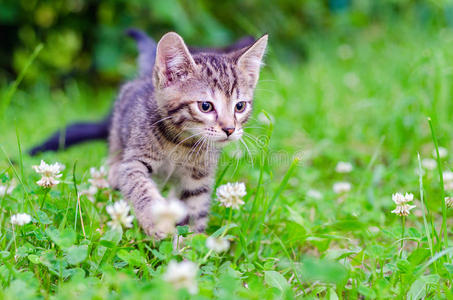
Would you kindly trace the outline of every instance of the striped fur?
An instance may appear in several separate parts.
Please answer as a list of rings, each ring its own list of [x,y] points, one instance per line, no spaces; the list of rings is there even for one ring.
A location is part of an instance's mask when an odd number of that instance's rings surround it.
[[[174,33],[168,33],[158,42],[156,60],[151,78],[144,76],[126,84],[122,87],[115,105],[110,135],[109,180],[111,185],[121,191],[123,195],[134,207],[137,219],[147,234],[161,237],[161,233],[153,231],[153,221],[150,216],[151,204],[155,201],[164,200],[155,181],[157,179],[173,182],[179,199],[185,203],[189,213],[187,221],[195,232],[201,232],[205,229],[210,207],[210,200],[217,162],[221,149],[225,144],[239,139],[242,135],[242,127],[251,113],[254,88],[258,79],[261,61],[267,44],[267,36],[263,36],[252,45],[245,48],[224,53],[205,51],[190,53],[180,36]],[[210,101],[216,109],[206,113],[199,108],[202,101]],[[235,110],[235,105],[240,101],[246,102],[244,111]],[[235,130],[229,136],[224,129],[229,128]]]

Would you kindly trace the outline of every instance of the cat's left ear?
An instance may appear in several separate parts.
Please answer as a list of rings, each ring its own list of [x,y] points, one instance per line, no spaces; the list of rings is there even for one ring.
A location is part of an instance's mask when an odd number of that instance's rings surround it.
[[[251,85],[255,86],[258,80],[259,76],[260,68],[262,64],[262,60],[267,46],[268,36],[266,33],[265,35],[258,39],[254,44],[250,46],[241,53],[237,61],[238,68],[249,78],[246,79],[250,80]]]

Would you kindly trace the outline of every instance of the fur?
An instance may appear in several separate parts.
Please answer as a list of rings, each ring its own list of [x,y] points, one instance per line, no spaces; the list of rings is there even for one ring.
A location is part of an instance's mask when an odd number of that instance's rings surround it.
[[[241,138],[244,125],[250,116],[252,109],[254,89],[258,80],[261,63],[267,44],[267,34],[248,47],[228,51],[190,51],[180,36],[175,33],[168,33],[158,42],[152,76],[142,76],[122,87],[115,105],[111,126],[109,141],[109,181],[112,186],[120,190],[125,198],[133,205],[138,221],[147,234],[162,237],[162,233],[156,232],[151,215],[152,204],[157,201],[166,201],[159,191],[158,182],[173,182],[173,193],[188,207],[189,217],[183,224],[189,224],[194,232],[201,232],[205,230],[210,208],[210,200],[218,158],[222,147],[226,144]],[[214,109],[208,112],[201,111],[202,102],[209,102]],[[238,102],[244,103],[244,110],[238,110],[236,106]]]

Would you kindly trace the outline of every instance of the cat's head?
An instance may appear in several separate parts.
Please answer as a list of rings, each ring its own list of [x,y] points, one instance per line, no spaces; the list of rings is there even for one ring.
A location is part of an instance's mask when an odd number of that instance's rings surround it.
[[[153,78],[153,82],[155,89],[155,97],[162,117],[169,117],[174,128],[198,139],[203,137],[220,145],[240,139],[243,133],[243,127],[252,112],[253,95],[259,76],[260,68],[267,44],[268,36],[264,35],[250,46],[227,53],[204,52],[191,54],[183,40],[178,34],[171,32],[164,35],[158,43]]]

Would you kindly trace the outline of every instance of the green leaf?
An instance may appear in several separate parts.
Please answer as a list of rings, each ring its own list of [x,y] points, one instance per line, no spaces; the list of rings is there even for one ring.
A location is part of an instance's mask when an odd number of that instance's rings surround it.
[[[16,256],[22,258],[28,256],[28,254],[33,253],[34,251],[34,247],[29,244],[25,244],[25,245],[18,247],[16,251]]]
[[[283,292],[284,291],[288,288],[289,288],[289,285],[283,275],[276,271],[265,271],[264,274],[265,283],[272,287],[276,288]]]
[[[57,229],[53,227],[46,229],[46,233],[51,240],[61,248],[63,249],[67,248],[71,246],[75,243],[76,239],[76,232],[71,228],[67,228],[61,231],[61,232]]]
[[[63,272],[63,277],[65,278],[72,277],[70,278],[75,277],[84,278],[85,276],[85,272],[83,269],[79,268],[74,268],[72,269],[65,269]]]
[[[0,257],[3,259],[8,258],[10,256],[10,252],[8,251],[0,251]]]
[[[40,264],[40,260],[39,256],[32,254],[28,255],[28,257],[29,261],[33,263],[34,264]]]
[[[173,247],[172,243],[168,241],[165,241],[161,243],[159,247],[159,252],[167,256],[171,255],[173,251]]]
[[[417,279],[411,286],[409,291],[407,295],[409,300],[416,299],[421,299],[425,297],[426,293],[426,284],[422,277],[421,279]]]
[[[287,205],[286,207],[289,213],[289,219],[302,227],[306,230],[308,231],[307,228],[309,228],[309,227],[306,220],[302,217],[302,215]]]
[[[411,272],[412,268],[411,264],[406,260],[401,259],[397,261],[396,265],[399,271],[404,274]]]
[[[136,250],[130,251],[130,252],[124,249],[121,249],[117,254],[118,257],[132,266],[140,266],[146,264],[146,260],[145,258],[140,251]]]
[[[72,246],[67,249],[66,248],[65,254],[66,260],[69,264],[76,265],[82,262],[87,258],[88,250],[88,246],[86,245],[82,245],[80,246]]]
[[[364,296],[366,300],[367,299],[374,299],[376,298],[376,294],[374,290],[362,284],[361,284],[358,289],[358,292]]]
[[[39,210],[37,211],[38,219],[41,224],[47,225],[52,224],[52,221],[44,211]]]
[[[429,285],[438,285],[440,278],[440,276],[436,274],[422,276],[414,282],[411,286],[407,295],[409,300],[410,299],[421,299],[425,297]]]
[[[165,260],[166,256],[162,254],[158,251],[155,249],[151,249],[151,251],[155,257],[159,259],[160,260]]]
[[[183,226],[177,226],[177,229],[178,235],[185,236],[190,232],[189,227],[190,226],[187,225]]]
[[[109,248],[113,248],[115,246],[121,241],[122,237],[122,230],[110,230],[109,232],[108,230],[100,240],[100,244],[105,247]]]
[[[329,288],[328,291],[329,296],[329,300],[338,300],[339,298],[336,292],[335,293],[335,289],[331,288]]]
[[[233,223],[230,223],[220,228],[211,235],[216,238],[222,235],[224,231],[227,231],[231,229],[232,228],[238,227],[238,225]]]
[[[452,274],[453,274],[453,264],[445,263],[444,262],[444,266],[449,273]]]

